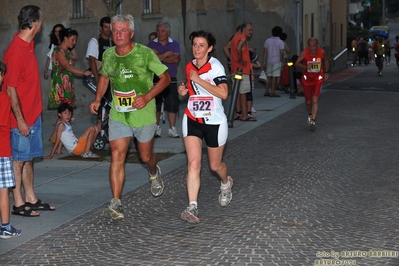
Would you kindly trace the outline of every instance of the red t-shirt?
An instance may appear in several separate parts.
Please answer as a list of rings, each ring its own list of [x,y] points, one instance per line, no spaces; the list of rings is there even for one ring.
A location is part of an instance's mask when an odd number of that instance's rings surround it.
[[[40,79],[39,68],[36,56],[34,50],[34,41],[27,43],[19,37],[18,32],[14,34],[14,38],[6,50],[4,56],[4,62],[7,66],[7,72],[4,78],[4,82],[3,87],[5,91],[8,86],[15,87],[18,96],[21,109],[25,120],[32,127],[42,111],[42,99]],[[11,115],[11,128],[16,128],[18,127],[16,119],[14,115]]]
[[[3,85],[3,89],[4,90],[0,91],[0,144],[1,142],[0,149],[0,157],[11,157],[12,155],[11,149],[10,130],[10,122],[11,108],[11,104],[10,99]]]
[[[312,66],[310,70],[305,69],[303,72],[302,79],[302,83],[306,85],[308,84],[310,85],[325,81],[324,80],[323,65],[322,61],[324,50],[318,47],[315,55],[311,55],[309,48],[305,48],[305,56],[303,61],[301,62],[305,65],[307,65],[311,64]]]
[[[231,69],[232,73],[236,73],[238,67],[242,68],[242,73],[245,74],[249,75],[249,74],[251,70],[251,63],[249,50],[248,43],[244,34],[236,33],[238,34],[235,34],[231,41],[230,51]],[[245,39],[245,43],[244,48],[241,52],[242,53],[241,60],[247,62],[246,67],[239,63],[237,48],[238,42],[243,38]]]

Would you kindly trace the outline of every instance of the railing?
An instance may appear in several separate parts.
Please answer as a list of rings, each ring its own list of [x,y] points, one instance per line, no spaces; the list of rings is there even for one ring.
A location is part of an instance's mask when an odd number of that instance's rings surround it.
[[[348,49],[346,48],[344,49],[337,55],[332,59],[335,61],[341,56],[345,53],[346,53]]]

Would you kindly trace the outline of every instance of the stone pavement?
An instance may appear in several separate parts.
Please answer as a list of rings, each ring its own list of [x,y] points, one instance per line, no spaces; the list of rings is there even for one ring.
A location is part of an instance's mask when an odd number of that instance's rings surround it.
[[[320,111],[315,132],[308,131],[302,97],[293,100],[283,93],[281,98],[264,98],[261,86],[256,89],[255,105],[258,122],[236,122],[230,133],[224,159],[234,180],[233,199],[229,207],[223,208],[218,205],[219,182],[209,169],[204,153],[199,200],[200,225],[192,225],[182,222],[179,215],[187,205],[185,183],[186,163],[184,154],[180,153],[160,163],[166,188],[162,196],[156,199],[150,195],[145,168],[140,165],[127,165],[127,176],[124,193],[125,220],[111,222],[100,215],[110,197],[107,175],[109,164],[102,162],[76,162],[57,160],[44,161],[36,164],[36,191],[40,198],[57,206],[56,212],[41,212],[40,218],[11,217],[11,222],[24,230],[21,237],[0,242],[0,265],[310,265],[315,265],[336,258],[335,263],[355,263],[359,265],[399,265],[398,199],[398,150],[399,76],[396,67],[385,68],[384,77],[377,77],[374,65],[369,67],[349,68],[332,76],[338,80],[330,81],[320,100]],[[165,137],[156,140],[156,150],[160,142],[170,144],[161,149],[175,148],[176,152],[182,151],[177,140]],[[358,74],[343,81],[337,77],[350,71]]]

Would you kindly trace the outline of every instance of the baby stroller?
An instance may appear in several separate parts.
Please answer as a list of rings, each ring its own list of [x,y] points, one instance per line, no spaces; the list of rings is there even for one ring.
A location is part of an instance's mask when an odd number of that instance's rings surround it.
[[[280,87],[287,93],[289,93],[290,87],[290,83],[289,68],[288,64],[285,64],[282,69],[279,82]],[[302,72],[298,71],[297,72],[294,66],[294,73],[296,82],[294,85],[295,91],[297,95],[302,95],[303,91],[301,83]],[[294,63],[295,63],[298,58],[298,56],[297,55],[293,55],[290,61]]]
[[[289,73],[289,68],[287,64],[285,64],[282,69],[279,81],[279,86],[283,91],[284,89],[285,93],[289,93],[290,84]]]
[[[97,150],[103,150],[106,144],[109,142],[108,137],[108,131],[109,123],[108,125],[109,112],[111,108],[111,101],[107,97],[103,97],[101,104],[101,130],[97,136],[96,139],[93,144],[93,148]],[[97,89],[96,85],[86,76],[83,76],[83,84],[91,91],[95,94]]]

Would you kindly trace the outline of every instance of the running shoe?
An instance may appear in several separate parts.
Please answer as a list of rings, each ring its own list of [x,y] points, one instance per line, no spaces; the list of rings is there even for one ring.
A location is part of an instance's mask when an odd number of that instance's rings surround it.
[[[163,195],[162,194],[164,190],[164,184],[162,179],[161,178],[161,170],[158,164],[157,167],[157,174],[154,176],[149,175],[151,176],[149,178],[151,182],[151,186],[150,189],[153,196],[157,197],[161,195]]]
[[[193,204],[192,204],[186,208],[181,214],[181,218],[183,221],[187,221],[189,223],[193,223],[191,224],[197,223],[201,222],[200,221],[198,217],[198,212],[197,207]]]
[[[220,190],[219,195],[219,202],[220,206],[224,207],[229,205],[232,199],[232,193],[231,189],[233,185],[233,181],[232,177],[228,176],[228,180],[230,185],[227,189],[224,190]]]
[[[121,219],[125,218],[124,217],[123,211],[124,212],[120,199],[114,198],[110,201],[108,207],[103,210],[103,216],[108,217],[106,218],[111,218],[111,220]]]
[[[176,128],[175,127],[171,127],[173,128],[169,129],[168,134],[169,137],[176,138],[180,138],[180,136],[177,132]]]
[[[309,127],[311,122],[312,118],[311,120],[311,115],[308,115],[308,120],[307,121]]]
[[[4,228],[1,228],[0,234],[0,238],[3,239],[7,239],[15,237],[19,237],[22,234],[21,229],[13,228],[15,227],[11,226],[11,230],[8,230]]]
[[[316,129],[316,125],[314,120],[311,120],[309,126],[310,131],[315,131]]]
[[[157,138],[161,137],[161,130],[160,126],[157,126],[157,128],[155,132],[154,137]]]

